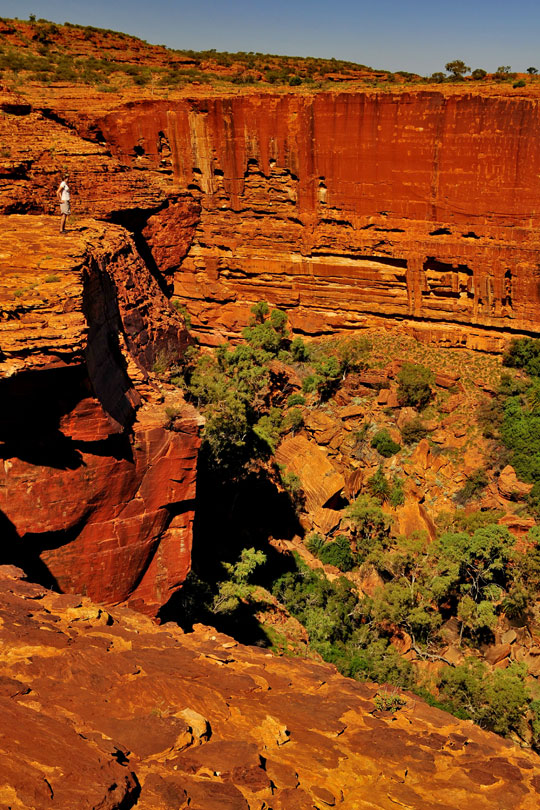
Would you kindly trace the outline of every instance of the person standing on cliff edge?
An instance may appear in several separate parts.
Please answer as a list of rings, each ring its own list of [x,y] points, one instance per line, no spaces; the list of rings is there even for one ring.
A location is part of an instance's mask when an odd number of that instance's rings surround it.
[[[66,230],[66,222],[67,218],[71,212],[70,209],[70,191],[68,183],[69,177],[67,173],[65,173],[61,182],[57,190],[57,194],[60,204],[61,221],[60,222],[60,233],[64,233]]]

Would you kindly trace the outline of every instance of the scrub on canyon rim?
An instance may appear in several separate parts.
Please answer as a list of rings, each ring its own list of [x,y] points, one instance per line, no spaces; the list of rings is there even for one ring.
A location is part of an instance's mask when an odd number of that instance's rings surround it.
[[[66,229],[65,228],[67,217],[71,213],[70,206],[70,191],[68,183],[68,175],[65,174],[57,190],[57,196],[60,202],[60,210],[61,216],[60,229],[60,233],[64,233]]]

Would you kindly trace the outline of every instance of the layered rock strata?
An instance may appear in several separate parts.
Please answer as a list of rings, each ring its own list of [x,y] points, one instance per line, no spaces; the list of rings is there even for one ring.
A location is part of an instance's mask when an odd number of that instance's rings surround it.
[[[0,749],[2,760],[0,803],[15,810],[46,807],[62,810],[98,807],[108,810],[176,810],[188,807],[192,810],[302,810],[340,807],[358,810],[390,810],[397,806],[426,810],[458,810],[473,798],[478,810],[506,807],[516,810],[537,810],[540,792],[538,758],[534,754],[431,707],[415,697],[341,677],[331,666],[312,661],[278,657],[257,648],[244,647],[209,628],[199,627],[189,636],[169,625],[159,629],[147,618],[121,607],[108,613],[85,598],[57,594],[19,580],[15,569],[0,569],[0,613],[10,619],[0,626]],[[395,712],[383,709],[398,697]]]
[[[148,612],[156,612],[189,572],[198,441],[198,416],[176,391],[161,393],[153,383],[148,371],[160,357],[183,351],[188,339],[182,320],[165,297],[122,228],[82,219],[65,234],[58,234],[58,221],[47,216],[3,216],[0,232],[0,348],[1,430],[0,505],[4,538],[2,553],[4,561],[17,561],[37,579],[69,591],[83,592],[109,604],[129,600]],[[174,429],[166,429],[174,415]]]
[[[434,342],[496,350],[504,344],[504,332],[533,332],[538,329],[539,279],[539,197],[540,155],[536,135],[539,117],[537,100],[419,92],[392,94],[345,93],[214,98],[132,104],[100,118],[95,124],[113,153],[124,165],[169,166],[179,187],[200,201],[201,213],[188,255],[179,250],[174,292],[185,299],[199,331],[210,342],[233,334],[246,322],[249,304],[263,298],[288,310],[295,329],[312,334],[399,321],[402,328]]]

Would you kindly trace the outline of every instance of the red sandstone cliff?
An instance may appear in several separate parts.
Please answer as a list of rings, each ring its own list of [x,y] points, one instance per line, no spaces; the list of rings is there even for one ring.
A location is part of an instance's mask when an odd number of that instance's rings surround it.
[[[246,321],[247,304],[263,298],[287,309],[296,329],[310,333],[361,326],[396,318],[410,330],[437,341],[496,349],[501,345],[500,330],[533,331],[538,330],[538,250],[540,151],[536,138],[539,116],[538,100],[420,92],[408,94],[333,94],[230,97],[132,104],[100,118],[96,124],[114,154],[126,165],[157,167],[166,163],[172,168],[177,186],[199,200],[202,209],[188,255],[178,252],[174,292],[185,299],[202,334],[232,334]],[[155,259],[170,271],[175,263],[155,245]]]
[[[63,165],[71,169],[77,211],[124,224],[137,235],[139,245],[188,306],[196,332],[208,343],[234,335],[247,320],[250,303],[263,298],[287,309],[295,329],[311,334],[400,321],[400,327],[430,342],[499,350],[507,332],[525,333],[538,331],[538,251],[540,153],[536,137],[540,107],[536,97],[422,91],[388,93],[250,94],[221,97],[131,101],[104,114],[102,97],[96,110],[73,97],[58,99],[59,121],[34,96],[33,105],[5,93],[0,131],[9,149],[0,178],[2,212],[54,212],[54,187]]]
[[[1,429],[0,508],[3,517],[3,561],[18,561],[39,578],[65,590],[88,593],[97,600],[113,603],[129,600],[147,612],[156,612],[189,572],[198,440],[198,415],[175,392],[164,395],[154,388],[147,372],[161,352],[181,352],[188,339],[182,322],[143,263],[123,229],[82,219],[64,235],[57,234],[58,220],[41,216],[4,216],[0,236],[0,348]],[[166,429],[166,406],[177,408],[179,415],[172,430]]]

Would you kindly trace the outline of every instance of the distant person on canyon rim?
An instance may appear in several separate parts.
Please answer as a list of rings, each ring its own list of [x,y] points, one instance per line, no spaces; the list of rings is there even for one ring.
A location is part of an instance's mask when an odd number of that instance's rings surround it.
[[[70,191],[68,183],[69,177],[67,173],[65,173],[61,182],[57,190],[57,194],[60,204],[61,221],[60,222],[60,233],[64,233],[66,230],[66,221],[71,212],[70,207]]]

